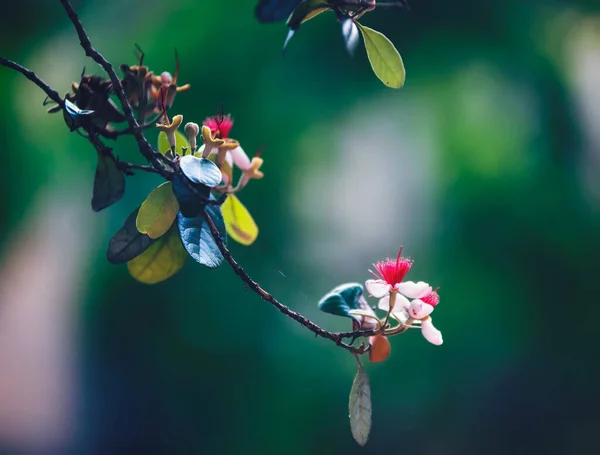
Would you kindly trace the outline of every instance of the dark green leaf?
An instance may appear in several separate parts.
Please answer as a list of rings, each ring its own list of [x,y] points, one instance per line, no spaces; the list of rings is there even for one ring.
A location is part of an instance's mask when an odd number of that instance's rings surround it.
[[[368,377],[365,372],[363,367],[359,363],[359,367],[353,383],[349,398],[349,413],[352,435],[359,445],[364,446],[367,442],[371,427],[372,419],[372,410],[370,386]]]
[[[200,184],[195,184],[190,181],[182,181],[186,177],[177,176],[173,182],[172,189],[179,203],[179,210],[184,217],[191,218],[198,216],[203,210],[205,203],[203,199],[208,199],[210,194],[210,189],[208,186]],[[198,195],[193,192],[189,187],[190,185],[197,190]]]
[[[204,213],[192,218],[187,218],[180,213],[177,219],[181,239],[185,248],[193,259],[205,266],[211,268],[216,268],[221,264],[223,257],[213,237],[208,224],[204,218]],[[217,227],[224,242],[226,241],[226,231],[224,222],[220,207],[216,206],[206,206],[206,211]]]
[[[151,239],[148,235],[140,233],[136,227],[136,220],[138,213],[139,207],[129,215],[121,229],[110,239],[109,246],[107,252],[107,257],[108,261],[114,264],[119,264],[127,262],[140,255],[149,247],[153,244],[155,240]]]
[[[115,163],[110,157],[98,152],[98,162],[95,175],[92,203],[92,209],[97,212],[113,204],[122,198],[125,188],[125,179],[121,171],[117,168]]]
[[[360,316],[353,315],[348,312],[351,310],[364,309],[367,305],[363,296],[364,290],[362,285],[358,283],[347,283],[338,286],[323,297],[318,304],[318,308],[322,311],[339,316],[348,317],[360,322]]]

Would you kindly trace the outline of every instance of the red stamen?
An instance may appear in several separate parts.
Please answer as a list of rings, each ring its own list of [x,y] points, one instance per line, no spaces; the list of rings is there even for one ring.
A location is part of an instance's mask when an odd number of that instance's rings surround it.
[[[402,249],[401,247],[396,260],[389,258],[373,264],[379,275],[370,270],[371,273],[378,278],[383,280],[388,284],[392,286],[402,282],[412,265],[412,260],[401,256]]]
[[[434,307],[438,304],[439,304],[440,298],[437,292],[438,288],[420,299],[421,300],[425,303],[426,303]]]

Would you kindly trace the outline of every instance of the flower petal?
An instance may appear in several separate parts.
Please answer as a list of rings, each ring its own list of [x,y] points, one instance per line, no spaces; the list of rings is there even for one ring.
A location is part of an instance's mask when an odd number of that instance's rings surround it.
[[[415,319],[423,319],[431,314],[434,308],[434,307],[426,303],[419,299],[414,299],[411,303],[408,311],[411,317]]]
[[[402,324],[405,324],[409,318],[410,317],[407,311],[394,309],[394,310],[391,314],[392,317],[396,320]]]
[[[234,162],[236,166],[243,170],[246,170],[250,168],[250,160],[248,156],[242,148],[243,147],[239,146],[230,151]]]
[[[400,312],[408,309],[410,305],[410,301],[402,295],[397,293],[396,296],[396,302],[394,308],[393,313]],[[381,310],[388,311],[389,309],[389,298],[390,300],[389,294],[379,300],[378,306]]]
[[[422,333],[425,339],[431,343],[435,345],[442,345],[443,341],[441,332],[433,326],[431,318],[426,318],[428,319],[423,320],[421,324]]]
[[[381,298],[389,294],[391,286],[386,283],[385,281],[381,280],[367,280],[365,283],[365,287],[368,292],[372,296],[376,298]]]
[[[432,291],[432,288],[426,283],[422,281],[416,283],[412,281],[408,281],[396,284],[395,287],[398,291],[407,297],[411,298],[416,299],[423,297]]]

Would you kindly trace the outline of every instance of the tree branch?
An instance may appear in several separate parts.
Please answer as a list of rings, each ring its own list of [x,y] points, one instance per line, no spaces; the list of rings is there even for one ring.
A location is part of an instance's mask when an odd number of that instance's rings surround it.
[[[58,104],[64,109],[64,101],[56,91],[54,90],[40,78],[32,71],[24,67],[13,61],[0,56],[0,65],[13,69],[22,74],[28,79],[44,91],[48,97]]]
[[[144,136],[143,131],[148,125],[140,125],[136,119],[120,81],[113,67],[93,46],[79,18],[68,0],[60,0],[69,18],[75,27],[80,43],[86,54],[101,66],[110,78],[113,88],[129,126],[126,130],[112,132],[92,126],[82,127],[87,133],[86,137],[98,152],[110,157],[116,164],[120,170],[127,174],[132,174],[132,169],[155,173],[170,181],[181,175],[182,180],[195,195],[207,204],[221,205],[226,198],[226,194],[216,200],[208,200],[182,175],[176,160],[171,160],[156,151]],[[238,277],[255,293],[263,300],[271,304],[280,312],[298,323],[318,336],[329,340],[355,355],[364,354],[370,347],[363,342],[360,346],[356,347],[343,341],[347,338],[351,338],[353,342],[356,338],[374,335],[380,331],[359,331],[336,333],[325,330],[310,320],[281,303],[251,278],[233,257],[221,237],[218,230],[210,216],[205,212],[204,216],[221,253]],[[103,143],[99,136],[115,139],[124,134],[132,134],[135,138],[140,152],[152,165],[144,166],[121,161],[113,153],[112,149]],[[59,94],[44,82],[32,71],[10,60],[0,57],[0,64],[18,71],[43,90],[50,98],[64,109],[64,101]]]
[[[339,346],[355,354],[363,354],[369,349],[364,343],[359,347],[355,347],[343,342],[344,334],[336,334],[325,330],[313,322],[278,301],[278,300],[265,290],[247,274],[243,268],[233,257],[224,243],[216,226],[210,216],[205,211],[205,218],[208,224],[219,249],[233,270],[249,288],[265,301],[272,305],[283,314],[294,320],[304,327],[313,332],[317,336],[331,340]],[[351,337],[357,337],[362,332],[352,332]],[[367,334],[373,334],[373,332],[364,332]]]

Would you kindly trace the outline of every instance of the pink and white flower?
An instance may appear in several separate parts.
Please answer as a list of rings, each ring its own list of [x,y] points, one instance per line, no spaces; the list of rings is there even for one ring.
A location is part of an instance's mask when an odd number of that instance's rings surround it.
[[[426,283],[422,281],[418,282],[409,281],[403,282],[404,279],[411,267],[413,262],[412,259],[401,257],[402,249],[401,247],[396,260],[388,258],[373,265],[377,272],[370,271],[377,279],[366,280],[365,286],[370,295],[376,298],[382,298],[389,295],[391,292],[398,293],[397,300],[397,304],[403,305],[408,302],[407,297],[415,299],[420,298],[431,292],[432,288]]]

